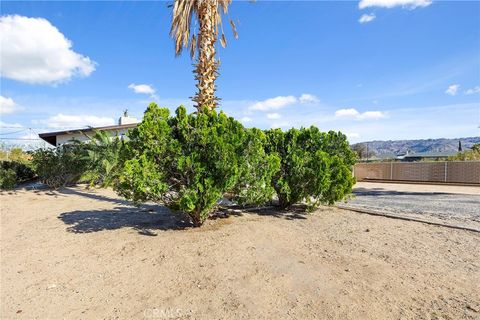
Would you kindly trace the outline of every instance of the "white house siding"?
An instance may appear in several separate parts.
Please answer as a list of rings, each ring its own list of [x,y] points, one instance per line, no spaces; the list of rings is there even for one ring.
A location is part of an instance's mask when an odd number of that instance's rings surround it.
[[[94,133],[93,131],[90,132],[84,133],[80,132],[70,133],[58,135],[56,138],[56,145],[57,147],[66,143],[71,143],[73,139],[81,142],[90,141],[89,137],[93,137]],[[120,137],[126,135],[126,134],[130,128],[123,128],[125,129],[103,130],[102,130],[110,133],[112,137],[118,136]]]

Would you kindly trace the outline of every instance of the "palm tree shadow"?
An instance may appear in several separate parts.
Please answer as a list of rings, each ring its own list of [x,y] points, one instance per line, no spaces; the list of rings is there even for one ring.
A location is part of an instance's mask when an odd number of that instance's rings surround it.
[[[188,218],[184,217],[180,214],[173,214],[165,207],[153,205],[145,205],[140,208],[129,206],[118,206],[113,209],[107,210],[89,210],[85,211],[77,210],[60,214],[58,218],[68,225],[67,231],[74,233],[87,233],[126,228],[132,228],[143,235],[153,236],[157,235],[152,230],[181,230],[192,226]]]
[[[90,199],[102,201],[106,202],[110,202],[115,204],[124,205],[130,205],[133,203],[131,202],[126,200],[110,197],[103,195],[87,191],[88,190],[82,191],[78,189],[72,188],[65,187],[67,188],[58,189],[60,190],[56,191],[61,194],[70,195],[75,195],[85,197]]]

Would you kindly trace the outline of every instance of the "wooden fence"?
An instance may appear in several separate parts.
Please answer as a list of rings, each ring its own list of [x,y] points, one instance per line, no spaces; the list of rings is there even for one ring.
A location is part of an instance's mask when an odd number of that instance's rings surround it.
[[[359,163],[354,166],[354,173],[357,181],[368,180],[406,181],[415,182],[455,183],[464,184],[480,184],[480,161],[448,161],[444,162],[415,162],[411,163],[399,162],[365,163]]]

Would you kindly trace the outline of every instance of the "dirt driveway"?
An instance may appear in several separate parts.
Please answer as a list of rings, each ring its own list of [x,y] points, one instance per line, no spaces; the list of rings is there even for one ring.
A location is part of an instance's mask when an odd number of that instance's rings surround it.
[[[204,227],[197,229],[187,228],[185,222],[170,215],[166,209],[153,205],[137,208],[118,198],[109,190],[88,191],[78,187],[55,192],[18,191],[0,194],[1,210],[1,319],[285,319],[478,319],[480,315],[480,237],[477,233],[367,215],[331,208],[324,208],[312,214],[272,212],[251,213],[208,221]]]
[[[369,182],[359,182],[354,189],[354,198],[341,205],[348,207],[355,208],[362,208],[377,211],[391,213],[401,216],[405,216],[416,217],[433,221],[476,228],[480,231],[480,187],[441,185],[409,184],[375,183]]]

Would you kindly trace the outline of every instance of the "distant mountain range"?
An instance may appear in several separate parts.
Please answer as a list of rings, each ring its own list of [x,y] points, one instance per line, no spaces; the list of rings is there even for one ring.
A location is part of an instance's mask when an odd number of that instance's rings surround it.
[[[407,153],[407,151],[411,153],[428,152],[441,152],[458,151],[459,142],[460,140],[463,150],[471,148],[474,144],[480,143],[480,137],[465,137],[467,138],[444,139],[445,138],[437,139],[414,140],[376,141],[371,141],[359,143],[353,145],[364,144],[362,145],[368,144],[369,154],[372,150],[378,156],[393,154],[398,155]]]

